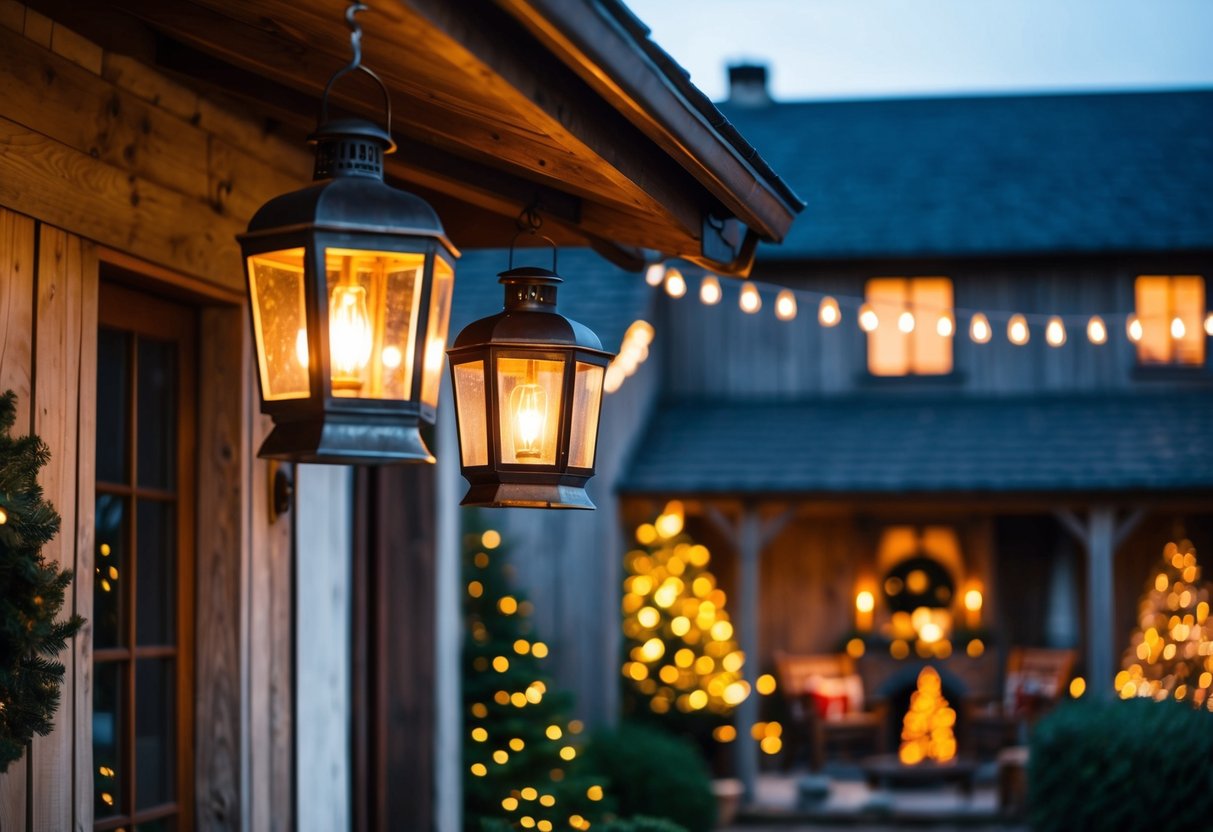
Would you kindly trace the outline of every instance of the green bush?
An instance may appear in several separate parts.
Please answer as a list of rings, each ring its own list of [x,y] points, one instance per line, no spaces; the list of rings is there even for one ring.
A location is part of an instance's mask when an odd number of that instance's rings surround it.
[[[709,832],[715,823],[716,801],[711,788],[711,778],[706,765],[694,747],[687,741],[671,736],[652,726],[625,723],[616,731],[595,734],[586,750],[584,763],[590,770],[603,773],[608,793],[614,798],[619,816],[631,819],[632,826],[619,827],[619,832],[670,832],[668,825],[655,825],[655,819],[671,822],[692,832]]]
[[[1187,703],[1136,699],[1105,702],[1080,700],[1063,705],[1039,723],[1033,734],[1029,766],[1029,802],[1032,827],[1040,832],[1126,829],[1213,830],[1213,713],[1194,709]]]

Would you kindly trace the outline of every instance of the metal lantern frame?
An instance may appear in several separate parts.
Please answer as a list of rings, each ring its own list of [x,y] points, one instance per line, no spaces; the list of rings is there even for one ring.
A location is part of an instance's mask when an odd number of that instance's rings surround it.
[[[260,456],[292,461],[349,464],[434,461],[420,434],[421,422],[434,424],[458,250],[450,242],[434,209],[420,197],[392,187],[383,180],[383,156],[396,149],[390,135],[391,111],[388,89],[374,72],[361,65],[360,32],[353,15],[367,7],[355,3],[346,12],[354,55],[351,63],[333,75],[323,93],[319,128],[308,139],[316,145],[315,184],[269,201],[254,215],[245,234],[240,235],[259,370],[262,412],[271,416],[275,426],[260,449]],[[413,271],[412,283],[402,278],[413,304],[403,348],[394,344],[398,367],[403,361],[407,376],[394,380],[395,396],[389,398],[381,381],[379,397],[338,392],[341,382],[335,383],[329,290],[343,284],[366,295],[354,282],[331,284],[326,257],[335,249],[348,257],[389,258],[412,261],[399,271]],[[357,70],[377,81],[385,101],[387,128],[362,119],[328,119],[328,95],[338,79]],[[306,353],[302,341],[288,345],[307,368],[306,395],[298,379],[288,395],[271,388],[272,375],[292,359],[283,360],[283,336],[299,318],[306,331]],[[299,269],[295,264],[279,265],[287,254],[296,259],[302,249],[303,315],[294,306],[297,286],[262,308],[270,278],[257,273],[257,268]],[[377,330],[358,333],[381,347],[379,358],[386,364],[385,335],[392,302],[400,300],[387,276],[382,278],[375,306],[361,322]],[[266,323],[276,323],[278,339],[271,345]],[[276,312],[291,319],[285,323],[261,320]],[[435,298],[437,270],[441,272],[443,295]],[[376,366],[368,370],[379,378],[389,372]],[[277,350],[274,366],[268,351]]]
[[[461,456],[461,472],[470,485],[462,506],[583,509],[596,508],[584,489],[595,470],[607,365],[613,357],[589,328],[556,312],[556,292],[562,280],[556,272],[556,253],[554,243],[552,270],[531,266],[512,268],[513,248],[511,244],[510,268],[498,276],[505,289],[504,309],[498,314],[475,321],[463,329],[448,352]],[[501,359],[561,362],[560,399],[556,421],[555,452],[552,464],[508,462],[503,447],[505,435],[500,366]],[[578,395],[577,384],[578,364],[598,369],[596,389],[581,390],[581,395],[591,395],[594,412],[585,414],[580,429],[583,443],[589,434],[589,465],[572,465],[574,452],[586,453],[587,447],[573,448],[575,413],[579,403],[588,404]],[[474,402],[461,394],[460,373],[480,362],[481,392]],[[482,464],[468,464],[469,449],[482,440],[486,454]],[[486,436],[468,436],[468,426],[482,424]]]

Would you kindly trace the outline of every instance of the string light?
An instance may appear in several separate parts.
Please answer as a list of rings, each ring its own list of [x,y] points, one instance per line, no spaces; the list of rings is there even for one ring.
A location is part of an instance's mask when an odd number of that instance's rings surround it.
[[[1026,320],[1022,314],[1015,314],[1009,319],[1007,331],[1008,339],[1012,344],[1019,346],[1025,345],[1030,340],[1030,331]]]
[[[818,319],[820,324],[825,327],[835,327],[841,320],[841,312],[837,301],[833,297],[827,296],[822,298],[819,306],[818,315]],[[1211,315],[1209,321],[1213,322],[1213,315]],[[1208,325],[1213,326],[1212,322]]]
[[[1105,344],[1107,340],[1107,329],[1101,317],[1097,315],[1091,317],[1087,326],[1087,335],[1089,340],[1092,344],[1099,345]]]
[[[665,266],[661,263],[655,263],[648,267],[645,274],[645,280],[648,285],[654,287],[661,285],[663,283],[665,275]]]
[[[760,294],[755,284],[746,282],[742,287],[739,299],[739,305],[742,311],[748,314],[752,314],[756,313],[761,309],[762,303]]]
[[[971,319],[970,328],[970,337],[975,343],[982,344],[988,343],[991,339],[992,335],[992,330],[988,320],[984,314],[980,313],[976,313]]]
[[[875,311],[870,304],[865,302],[860,308],[858,318],[860,328],[866,332],[871,332],[876,330],[879,325],[879,319]]]
[[[1204,322],[1204,330],[1208,336],[1213,337],[1213,312],[1211,312],[1206,315]]]
[[[904,311],[899,315],[898,322],[898,329],[903,333],[908,334],[913,332],[915,328],[915,319],[913,313],[909,311]]]
[[[936,324],[936,331],[939,336],[945,338],[951,337],[954,333],[955,329],[955,324],[953,316],[950,313],[944,312],[939,317]]]
[[[686,280],[678,269],[671,268],[666,271],[664,282],[665,290],[668,295],[673,298],[681,298],[686,294],[687,288]]]
[[[1065,327],[1063,321],[1057,315],[1050,318],[1046,327],[1046,340],[1049,345],[1053,347],[1059,347],[1065,344],[1067,337]]]
[[[797,302],[795,296],[790,290],[784,289],[777,296],[775,303],[775,312],[778,319],[784,321],[789,321],[794,319],[797,314]]]
[[[1128,337],[1132,342],[1136,343],[1140,342],[1143,336],[1143,328],[1141,322],[1135,314],[1130,314],[1126,321],[1126,332]]]
[[[703,279],[700,286],[699,296],[702,303],[706,305],[716,305],[722,300],[722,290],[718,279],[713,275],[706,275]]]
[[[1180,340],[1184,338],[1186,334],[1186,327],[1183,321],[1180,317],[1174,317],[1171,322],[1170,327],[1170,333],[1172,338],[1176,340]]]

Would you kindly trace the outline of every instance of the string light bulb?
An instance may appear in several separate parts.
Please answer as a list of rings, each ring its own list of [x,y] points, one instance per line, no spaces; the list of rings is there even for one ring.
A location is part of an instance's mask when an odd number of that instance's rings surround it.
[[[1204,330],[1208,336],[1213,337],[1213,312],[1209,312],[1204,319]]]
[[[1065,344],[1067,339],[1067,335],[1064,324],[1061,318],[1057,316],[1053,316],[1049,320],[1046,326],[1046,340],[1049,345],[1053,347],[1059,347]]]
[[[955,328],[955,322],[952,314],[948,312],[944,312],[939,317],[936,323],[936,331],[939,336],[945,338],[949,338],[954,334]]]
[[[986,316],[981,313],[976,313],[972,318],[970,324],[970,336],[973,342],[980,344],[988,343],[991,339],[992,335],[992,329]]]
[[[665,267],[663,263],[654,263],[647,268],[645,275],[645,280],[648,285],[652,287],[660,286],[664,282],[665,276]]]
[[[665,292],[672,298],[681,298],[686,294],[687,288],[686,280],[678,269],[672,268],[666,271],[664,279]]]
[[[784,289],[779,292],[776,298],[775,305],[775,309],[776,317],[782,321],[789,321],[794,319],[797,314],[797,302],[795,296],[790,290]]]
[[[819,306],[818,315],[818,319],[820,324],[825,327],[835,327],[841,320],[841,314],[838,303],[833,297],[827,296],[822,298]],[[1209,320],[1213,323],[1213,314],[1211,314]]]
[[[875,311],[869,303],[863,303],[860,308],[858,318],[860,328],[866,332],[871,332],[876,330],[879,325],[879,317]]]
[[[898,318],[898,329],[903,333],[908,334],[913,332],[915,327],[915,318],[912,312],[907,310],[902,312]]]
[[[1107,340],[1107,329],[1105,324],[1101,317],[1097,315],[1091,317],[1087,326],[1087,337],[1092,344],[1099,345],[1105,344]]]
[[[1186,327],[1182,318],[1177,316],[1172,319],[1170,326],[1170,331],[1171,337],[1175,340],[1182,340],[1186,334]]]
[[[1007,331],[1008,339],[1012,344],[1019,346],[1025,345],[1030,340],[1030,331],[1025,317],[1021,314],[1015,314],[1009,319]]]
[[[760,294],[755,284],[746,282],[742,287],[739,299],[739,306],[744,313],[751,314],[757,313],[761,309],[762,303]]]
[[[702,279],[700,287],[699,296],[702,303],[706,305],[716,305],[722,300],[722,291],[719,280],[713,275],[708,274]]]
[[[1134,314],[1130,314],[1126,320],[1126,330],[1128,338],[1133,342],[1137,343],[1141,341],[1143,336],[1143,328],[1140,319]]]

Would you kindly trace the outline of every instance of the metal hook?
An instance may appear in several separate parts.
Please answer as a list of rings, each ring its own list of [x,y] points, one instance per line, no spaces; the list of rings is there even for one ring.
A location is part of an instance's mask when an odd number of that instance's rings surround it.
[[[339,79],[352,72],[360,71],[371,77],[379,86],[383,94],[386,116],[386,130],[390,137],[392,120],[390,95],[385,83],[374,71],[362,65],[362,30],[356,19],[357,13],[371,9],[368,5],[355,1],[347,8],[344,16],[350,31],[350,40],[352,56],[350,63],[336,72],[329,80],[322,95],[320,121],[322,125],[328,121],[328,101],[331,90]]]

